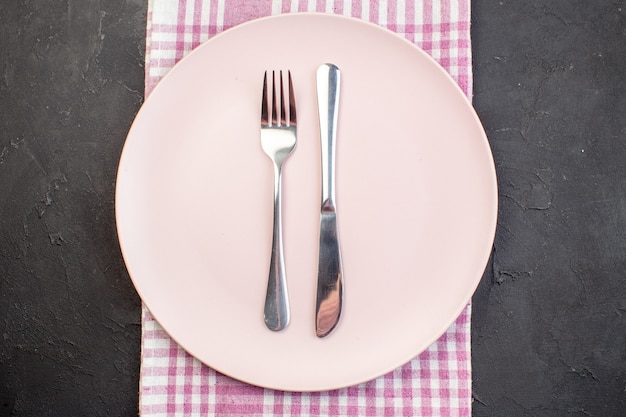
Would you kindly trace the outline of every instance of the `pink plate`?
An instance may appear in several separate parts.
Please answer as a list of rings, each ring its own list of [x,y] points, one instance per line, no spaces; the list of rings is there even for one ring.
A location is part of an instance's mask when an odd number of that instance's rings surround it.
[[[143,105],[128,135],[119,167],[116,196],[117,227],[125,262],[139,295],[165,330],[192,355],[222,373],[258,386],[293,391],[327,390],[356,384],[376,377],[406,363],[434,342],[465,308],[481,278],[492,247],[497,215],[496,175],[488,141],[473,108],[448,74],[422,50],[387,30],[356,19],[324,14],[291,14],[252,21],[229,30],[198,47],[170,71]],[[337,142],[337,206],[345,276],[345,302],[342,318],[331,336],[318,340],[314,327],[321,172],[314,75],[320,63],[334,62],[343,72]],[[292,324],[279,334],[266,329],[262,318],[271,245],[273,169],[260,144],[260,103],[264,70],[290,69],[293,75],[298,115],[298,145],[284,167],[283,209],[285,256],[292,310]]]

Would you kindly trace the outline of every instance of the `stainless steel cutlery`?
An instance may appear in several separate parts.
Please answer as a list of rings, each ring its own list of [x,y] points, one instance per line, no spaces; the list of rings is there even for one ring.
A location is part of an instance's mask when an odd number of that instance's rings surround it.
[[[283,250],[281,197],[282,179],[282,166],[284,162],[296,146],[296,108],[291,73],[287,71],[288,87],[288,94],[286,98],[282,71],[277,75],[280,82],[276,83],[275,72],[271,72],[271,79],[268,81],[268,71],[264,75],[261,111],[261,144],[264,151],[273,162],[274,170],[274,201],[272,247],[266,296],[264,310],[264,319],[268,328],[276,331],[284,329],[288,325],[290,318],[289,299],[288,295]],[[277,100],[277,88],[279,92],[279,100]]]
[[[337,216],[335,192],[335,151],[340,85],[340,71],[334,64],[324,64],[318,68],[316,77],[318,110],[321,146],[322,187],[319,236],[318,276],[315,313],[316,336],[325,337],[335,328],[341,314],[343,299],[343,269],[337,229]],[[277,81],[275,72],[266,72],[264,76],[261,111],[261,144],[264,151],[274,163],[274,201],[272,247],[269,270],[269,275],[264,310],[264,319],[268,328],[276,331],[284,329],[290,321],[289,300],[283,252],[281,203],[281,187],[282,165],[286,158],[292,153],[297,141],[295,96],[290,72],[287,72],[288,94],[285,93],[283,72],[279,71]]]
[[[320,222],[318,274],[316,310],[316,336],[321,337],[328,335],[335,327],[341,314],[343,299],[343,270],[337,228],[337,219],[335,189],[335,151],[340,85],[340,71],[334,64],[324,64],[317,70],[317,95],[320,131],[322,168],[322,188]]]

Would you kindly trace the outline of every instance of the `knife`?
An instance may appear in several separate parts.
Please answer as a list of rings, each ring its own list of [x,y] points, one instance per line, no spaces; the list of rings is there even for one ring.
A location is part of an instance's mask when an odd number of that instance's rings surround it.
[[[335,202],[335,145],[340,85],[340,70],[333,64],[322,64],[317,71],[317,92],[321,145],[322,173],[322,192],[320,222],[318,274],[316,309],[316,336],[325,338],[335,327],[341,314],[343,299],[343,272],[339,241],[337,231],[337,218]]]

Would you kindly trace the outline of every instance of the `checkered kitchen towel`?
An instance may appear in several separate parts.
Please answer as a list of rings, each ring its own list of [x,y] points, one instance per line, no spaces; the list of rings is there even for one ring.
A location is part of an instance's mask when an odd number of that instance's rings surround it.
[[[144,306],[142,322],[142,350],[140,384],[140,412],[143,417],[170,416],[285,416],[471,416],[470,308],[469,304],[456,321],[440,339],[412,361],[388,374],[366,383],[347,388],[324,392],[304,393],[276,391],[248,385],[219,373],[191,357],[169,337]],[[371,21],[395,32],[421,47],[445,67],[467,95],[471,98],[470,0],[203,0],[149,0],[147,28],[146,79],[146,95],[178,60],[201,43],[217,33],[249,20],[273,14],[309,11],[343,14]]]

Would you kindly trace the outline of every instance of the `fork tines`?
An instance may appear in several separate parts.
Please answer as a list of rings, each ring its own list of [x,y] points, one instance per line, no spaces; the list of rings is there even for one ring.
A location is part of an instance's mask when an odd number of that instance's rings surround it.
[[[295,95],[294,94],[292,80],[290,71],[287,71],[288,85],[288,106],[285,105],[285,92],[283,78],[283,71],[280,70],[278,76],[280,85],[276,86],[275,71],[271,71],[271,79],[268,83],[268,71],[265,71],[264,77],[263,88],[261,112],[261,119],[262,126],[270,127],[275,126],[294,126],[296,122]],[[280,99],[280,103],[277,102],[277,88],[279,89]],[[271,88],[271,102],[269,99],[269,92]],[[268,105],[271,110],[268,112]],[[289,109],[287,114],[287,107]]]

